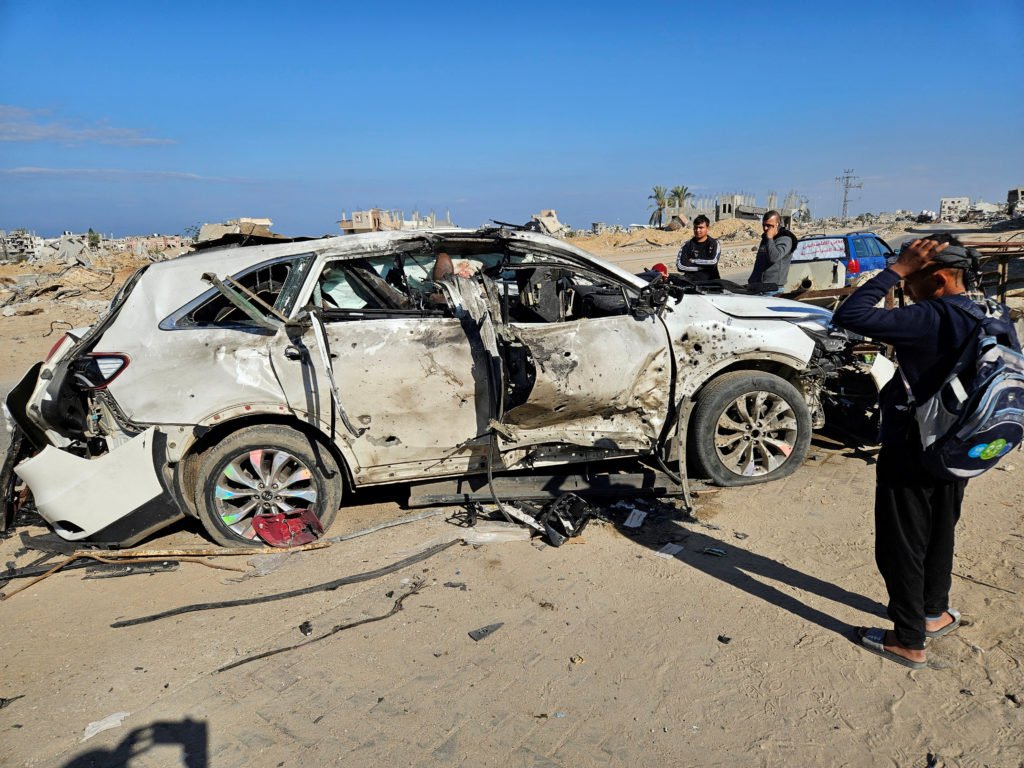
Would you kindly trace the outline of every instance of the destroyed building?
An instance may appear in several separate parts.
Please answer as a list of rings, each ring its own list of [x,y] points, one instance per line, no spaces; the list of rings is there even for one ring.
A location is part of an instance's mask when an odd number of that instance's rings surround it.
[[[18,229],[8,233],[0,230],[0,262],[17,262],[34,260],[35,256],[43,245],[43,239],[24,229]]]
[[[1024,215],[1024,187],[1018,187],[1009,190],[1007,194],[1007,204],[1008,214],[1012,217],[1016,217]]]
[[[218,240],[226,235],[239,234],[269,237],[275,236],[270,229],[273,223],[270,218],[256,218],[243,217],[232,219],[222,223],[205,223],[201,225],[196,241],[202,242]]]
[[[384,231],[407,231],[452,226],[450,214],[447,210],[443,221],[432,211],[422,217],[418,211],[413,211],[411,219],[406,219],[403,211],[395,209],[389,210],[376,208],[354,211],[350,217],[343,211],[338,224],[344,234],[357,234]]]
[[[970,209],[970,197],[949,197],[940,199],[939,216],[939,221],[950,222],[958,222],[961,218],[966,216]]]

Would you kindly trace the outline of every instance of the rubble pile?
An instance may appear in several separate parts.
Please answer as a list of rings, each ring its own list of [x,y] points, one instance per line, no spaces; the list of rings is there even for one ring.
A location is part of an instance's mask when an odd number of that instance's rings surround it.
[[[0,317],[26,316],[45,313],[52,314],[55,307],[74,312],[76,316],[92,320],[105,310],[118,287],[137,269],[146,262],[128,254],[94,254],[87,255],[87,262],[76,255],[69,265],[60,260],[49,261],[37,259],[30,263],[6,264],[0,265]]]

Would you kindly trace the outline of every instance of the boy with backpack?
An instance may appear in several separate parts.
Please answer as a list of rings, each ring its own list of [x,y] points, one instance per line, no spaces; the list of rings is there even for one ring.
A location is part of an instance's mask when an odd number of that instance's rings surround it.
[[[956,436],[940,433],[921,406],[942,401],[971,405],[978,399],[967,389],[974,386],[978,360],[974,359],[979,339],[996,333],[1003,344],[997,348],[1019,363],[1020,346],[1005,307],[989,302],[987,313],[967,296],[969,275],[977,269],[977,257],[951,235],[940,235],[906,245],[895,263],[862,286],[841,305],[833,317],[835,324],[894,347],[900,372],[881,391],[881,449],[877,458],[875,503],[876,561],[889,595],[888,613],[894,629],[858,629],[859,641],[866,649],[916,670],[926,666],[925,640],[946,635],[959,627],[961,614],[949,605],[955,532],[968,477],[983,470],[1020,441],[1019,432],[961,451],[970,465],[954,460],[936,458],[936,450],[946,448]],[[912,305],[891,311],[874,307],[901,279]],[[1011,392],[1011,406],[1019,409],[1020,389]],[[1002,408],[1001,412],[1019,420],[1020,410]],[[925,425],[925,447],[919,422]]]

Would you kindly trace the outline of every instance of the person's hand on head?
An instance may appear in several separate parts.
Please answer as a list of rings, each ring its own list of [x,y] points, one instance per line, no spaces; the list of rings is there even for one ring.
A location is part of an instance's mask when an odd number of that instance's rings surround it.
[[[896,261],[891,267],[900,277],[904,278],[929,266],[935,256],[946,248],[947,244],[925,239],[917,239],[903,247]]]
[[[765,236],[769,239],[774,239],[779,230],[779,222],[772,220],[763,224],[763,231]]]

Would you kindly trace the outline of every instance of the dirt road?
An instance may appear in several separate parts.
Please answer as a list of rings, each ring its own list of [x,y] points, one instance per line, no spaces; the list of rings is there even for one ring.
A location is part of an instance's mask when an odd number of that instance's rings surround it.
[[[388,529],[325,549],[250,563],[243,557],[215,561],[247,569],[245,574],[185,563],[172,573],[86,580],[84,569],[59,573],[0,603],[0,766],[307,766],[312,765],[699,766],[1018,766],[1024,753],[1024,636],[1020,606],[1024,583],[1024,490],[1017,478],[1024,468],[1020,453],[970,485],[960,527],[952,598],[970,624],[929,646],[930,668],[915,673],[867,653],[851,641],[855,626],[884,626],[884,588],[873,564],[871,522],[872,456],[817,440],[810,460],[790,479],[768,485],[703,494],[697,499],[700,522],[663,513],[651,515],[639,530],[623,528],[624,509],[559,549],[527,541],[451,548],[391,575],[286,600],[187,613],[140,625],[114,628],[113,623],[195,603],[266,596],[380,568],[464,532],[443,516]],[[44,316],[5,319],[5,377],[49,349]],[[341,534],[402,516],[402,489],[362,495],[347,506],[331,534]],[[383,616],[419,583],[395,615],[220,673],[215,670],[262,652],[313,640],[342,625]],[[181,526],[148,546],[206,545],[196,526]],[[0,542],[3,562],[23,566],[35,559],[14,536]],[[88,727],[113,715],[119,724],[83,742]],[[499,622],[502,627],[477,642],[467,633]],[[673,558],[656,554],[668,542],[684,546]]]

